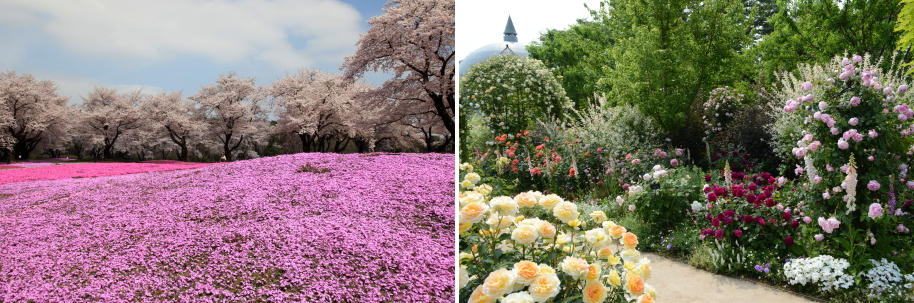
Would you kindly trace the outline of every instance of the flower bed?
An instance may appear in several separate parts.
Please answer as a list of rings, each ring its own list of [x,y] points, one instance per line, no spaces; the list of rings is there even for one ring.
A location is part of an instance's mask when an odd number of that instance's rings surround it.
[[[218,163],[196,163],[181,162],[170,164],[136,163],[82,163],[62,165],[55,165],[51,163],[33,163],[37,165],[28,169],[22,169],[6,171],[0,174],[0,184],[4,184],[16,182],[21,182],[45,180],[55,180],[71,178],[83,178],[98,177],[131,174],[143,172],[180,170],[205,167],[217,164]],[[20,166],[20,162],[12,165]]]
[[[453,156],[433,154],[411,155],[376,155],[299,154],[249,160],[188,170],[81,179],[65,179],[0,185],[0,301],[178,301],[445,302],[453,300],[453,223]],[[318,170],[301,170],[311,166]]]

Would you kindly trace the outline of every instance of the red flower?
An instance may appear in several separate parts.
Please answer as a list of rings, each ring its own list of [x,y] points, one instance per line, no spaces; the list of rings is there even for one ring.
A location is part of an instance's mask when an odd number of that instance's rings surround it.
[[[786,237],[784,240],[785,245],[790,246],[792,246],[794,243],[794,239],[791,237]]]
[[[712,225],[715,227],[719,227],[720,225],[720,220],[717,218],[713,218],[712,221]]]
[[[708,193],[707,198],[709,201],[714,202],[717,200],[717,195],[716,197],[715,193],[711,192],[712,193]]]
[[[789,221],[792,217],[792,216],[789,212],[785,212],[784,211],[783,216],[784,219]]]
[[[765,205],[769,207],[772,207],[776,205],[775,201],[773,199],[769,198],[765,200]]]
[[[539,144],[541,145],[536,146],[536,150],[539,151],[540,151],[545,147],[544,144]]]
[[[758,224],[763,226],[766,225],[766,222],[764,218],[758,217],[757,220]]]

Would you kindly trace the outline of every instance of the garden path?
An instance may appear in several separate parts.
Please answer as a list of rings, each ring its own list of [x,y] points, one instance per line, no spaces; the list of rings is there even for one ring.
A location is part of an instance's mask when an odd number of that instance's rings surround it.
[[[804,302],[816,302],[778,289],[770,286],[720,275],[701,270],[684,263],[665,258],[655,254],[641,253],[651,261],[652,275],[646,282],[656,288],[658,295],[659,302],[693,302],[712,303],[719,302],[723,303],[744,302],[776,302],[781,303]]]

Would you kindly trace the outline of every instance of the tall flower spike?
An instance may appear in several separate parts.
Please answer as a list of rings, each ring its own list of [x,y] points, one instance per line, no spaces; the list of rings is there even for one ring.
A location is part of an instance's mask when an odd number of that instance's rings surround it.
[[[813,179],[814,179],[814,177],[818,175],[818,172],[814,165],[812,157],[809,153],[804,158],[805,163],[805,167],[810,184],[811,183],[815,183]]]
[[[731,169],[729,164],[729,160],[728,159],[725,163],[724,171],[723,172],[725,180],[727,187],[731,187],[732,185],[732,174]]]
[[[845,181],[846,192],[845,199],[847,203],[847,209],[846,213],[848,214],[856,210],[855,200],[857,181],[857,176],[856,167],[853,155],[851,155],[849,159],[847,174]]]

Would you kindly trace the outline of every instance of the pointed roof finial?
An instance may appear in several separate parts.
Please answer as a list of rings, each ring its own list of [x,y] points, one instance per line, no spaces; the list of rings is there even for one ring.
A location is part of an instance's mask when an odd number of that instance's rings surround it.
[[[510,14],[504,31],[504,41],[509,42],[516,42],[518,41],[517,37],[517,33],[514,26],[511,18]]]

